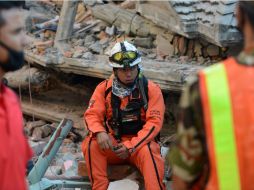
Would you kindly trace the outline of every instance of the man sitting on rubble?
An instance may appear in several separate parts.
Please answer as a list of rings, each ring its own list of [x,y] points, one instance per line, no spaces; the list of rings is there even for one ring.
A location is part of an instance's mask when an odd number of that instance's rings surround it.
[[[122,164],[127,162],[136,166],[144,177],[145,185],[146,190],[161,190],[166,188],[162,182],[164,173],[164,162],[160,154],[160,147],[156,139],[162,127],[165,109],[163,97],[159,87],[151,81],[146,79],[142,73],[139,64],[141,61],[141,57],[135,46],[126,41],[115,44],[111,51],[110,64],[113,69],[114,76],[109,79],[102,82],[97,86],[90,100],[89,106],[84,116],[89,131],[89,135],[84,141],[82,145],[82,150],[84,154],[91,184],[93,190],[107,190],[109,183],[107,176],[107,164]]]
[[[27,43],[24,30],[23,29],[25,25],[24,18],[24,13],[21,7],[25,5],[25,1],[0,1],[0,82],[0,144],[0,190],[25,190],[27,187],[25,178],[27,161],[32,157],[32,152],[23,133],[23,125],[22,114],[19,102],[19,100],[13,91],[4,85],[2,81],[3,76],[6,72],[18,70],[24,65],[24,56],[23,49],[26,43]]]

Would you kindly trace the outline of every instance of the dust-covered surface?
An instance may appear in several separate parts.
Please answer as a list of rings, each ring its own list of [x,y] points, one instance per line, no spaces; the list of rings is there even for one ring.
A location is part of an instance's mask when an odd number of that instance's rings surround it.
[[[122,1],[82,1],[78,2],[70,1],[46,1],[27,1],[28,13],[29,17],[26,23],[26,30],[31,39],[31,43],[25,49],[27,63],[21,70],[5,75],[6,83],[18,93],[20,99],[24,116],[24,127],[35,154],[32,160],[34,164],[63,118],[71,119],[74,124],[48,169],[45,176],[50,179],[71,179],[88,181],[84,160],[81,149],[81,143],[87,135],[86,127],[83,119],[83,115],[88,105],[89,100],[97,84],[112,75],[112,69],[108,65],[108,58],[111,49],[116,42],[126,40],[134,44],[142,55],[142,68],[148,79],[152,80],[162,88],[166,109],[163,127],[161,134],[161,146],[170,147],[176,140],[175,134],[178,104],[182,88],[190,76],[194,75],[201,69],[231,55],[236,54],[239,50],[227,45],[239,41],[220,41],[216,38],[211,38],[209,28],[204,28],[193,36],[189,35],[192,30],[202,28],[194,28],[188,23],[193,15],[190,9],[194,3],[200,15],[205,15],[220,14],[224,17],[234,17],[231,10],[235,3],[212,2],[212,7],[203,7],[209,2],[154,2],[150,1],[142,2],[126,0]],[[181,32],[172,26],[172,19],[178,19],[177,24],[184,22],[185,33]],[[223,4],[224,8],[215,13],[212,9]],[[130,174],[132,180],[136,180],[138,173]],[[230,14],[226,14],[226,8],[230,8]],[[115,169],[118,173],[124,171],[124,165],[121,171]],[[167,183],[167,189],[170,189],[170,183]],[[209,25],[212,25],[213,20],[209,20]],[[200,19],[205,23],[207,18]],[[200,37],[201,32],[207,32]],[[135,182],[129,182],[136,187]],[[188,7],[182,8],[185,3]],[[154,11],[150,12],[151,5]],[[142,185],[138,183],[140,190]],[[184,21],[184,17],[189,18]]]

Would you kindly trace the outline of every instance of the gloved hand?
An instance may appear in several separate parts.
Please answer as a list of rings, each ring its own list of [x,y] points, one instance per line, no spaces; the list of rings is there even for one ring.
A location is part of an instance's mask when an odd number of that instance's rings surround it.
[[[102,150],[111,149],[113,148],[112,143],[112,142],[109,135],[105,132],[98,132],[96,135],[97,142],[99,145],[101,149]]]

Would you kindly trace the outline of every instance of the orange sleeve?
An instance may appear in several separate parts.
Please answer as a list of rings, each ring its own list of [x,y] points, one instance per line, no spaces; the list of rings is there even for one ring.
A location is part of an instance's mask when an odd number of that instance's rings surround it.
[[[84,115],[84,117],[88,130],[93,133],[101,132],[106,130],[104,126],[104,120],[106,111],[105,104],[105,98],[104,96],[107,82],[106,80],[102,82],[96,87],[96,88],[89,102],[89,105]]]
[[[148,108],[146,112],[146,122],[143,127],[138,133],[136,137],[133,137],[130,141],[126,141],[122,143],[128,148],[131,153],[140,148],[151,141],[157,136],[161,129],[163,124],[164,114],[165,110],[165,106],[163,96],[161,90],[158,85],[154,84],[153,82],[149,81],[148,86]]]

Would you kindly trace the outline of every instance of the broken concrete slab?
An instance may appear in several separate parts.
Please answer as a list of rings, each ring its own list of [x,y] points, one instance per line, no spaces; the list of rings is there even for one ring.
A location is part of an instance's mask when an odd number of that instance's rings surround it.
[[[113,24],[111,27],[106,27],[105,31],[107,35],[108,34],[109,36],[113,36],[116,32],[116,28]]]
[[[98,54],[102,54],[103,53],[103,49],[99,41],[96,41],[95,43],[90,46],[89,45],[89,49],[93,52]]]
[[[63,112],[64,109],[61,110],[63,111],[55,110],[56,107],[54,105],[46,104],[40,101],[35,101],[37,100],[33,99],[33,104],[31,105],[30,101],[25,100],[25,99],[26,98],[22,99],[22,110],[24,114],[36,117],[47,121],[54,122],[59,122],[63,119],[61,118],[68,118],[74,121],[74,127],[82,129],[84,129],[84,124],[82,116],[79,115],[81,115],[80,112],[83,113],[83,109],[79,112],[73,112],[71,113],[66,110]],[[42,130],[41,132],[38,133],[42,133]]]
[[[157,35],[156,39],[156,43],[157,47],[156,46],[157,55],[160,57],[172,56],[174,55],[174,47],[170,42],[169,40],[168,42],[168,39],[161,35]]]
[[[47,142],[43,141],[34,142],[30,140],[29,139],[29,144],[36,156],[38,156],[42,153],[44,148],[47,144]]]
[[[95,56],[90,52],[85,52],[82,56],[83,59],[91,60],[95,60]]]
[[[54,166],[49,166],[45,174],[46,179],[47,178],[50,178],[52,176],[57,176],[63,174],[61,166],[56,166],[58,165]]]
[[[79,39],[72,45],[77,46],[83,46],[85,42],[85,40],[83,39]]]
[[[115,5],[111,4],[103,4],[105,5],[100,5],[92,7],[92,11],[94,16],[99,19],[104,21],[112,25],[114,25],[118,27],[127,34],[132,34],[137,35],[142,37],[146,37],[151,34],[153,35],[157,35],[159,30],[163,34],[166,30],[156,26],[155,24],[150,21],[146,19],[145,19],[134,12],[125,9],[121,9],[121,8]],[[154,29],[156,28],[157,30]]]
[[[212,57],[213,56],[219,56],[220,54],[220,48],[218,46],[212,45],[208,45],[206,51],[208,55]]]
[[[237,2],[234,0],[228,4],[224,4],[224,1],[166,1],[162,2],[150,1],[141,2],[137,3],[136,10],[144,17],[153,21],[157,25],[181,35],[186,37],[190,39],[199,38],[201,37],[214,44],[225,47],[231,44],[238,44],[242,39],[239,33],[236,28],[236,18],[234,12]]]
[[[164,61],[159,62],[159,61],[143,58],[141,62],[144,62],[143,69],[147,77],[155,82],[159,84],[162,89],[167,90],[177,91],[181,90],[184,83],[189,76],[196,74],[198,70],[204,68],[197,65],[191,65],[187,63],[181,64],[177,64],[177,58],[170,58],[170,60]],[[65,58],[65,63],[60,65],[55,65],[55,68],[67,73],[73,73],[88,76],[102,78],[104,79],[109,77],[112,73],[112,68],[109,67],[108,62],[108,56],[96,55],[96,60],[94,61],[82,59],[82,60],[75,59]],[[37,64],[41,65],[45,67],[45,58],[41,56],[35,55],[30,52],[26,52],[26,58],[30,63]]]
[[[108,34],[106,32],[102,31],[96,36],[101,40],[107,38],[108,38]]]
[[[81,50],[79,51],[75,51],[73,55],[71,56],[74,58],[81,58],[83,55],[83,51]]]
[[[136,1],[130,0],[126,0],[120,4],[120,7],[124,9],[135,9],[136,5]]]
[[[44,125],[41,127],[42,131],[42,138],[48,137],[49,135],[53,133],[52,127],[48,124],[46,125]]]
[[[77,161],[75,160],[67,160],[63,163],[62,168],[63,174],[68,177],[75,176],[77,176],[77,169],[78,171],[77,167],[78,169]]]
[[[147,57],[151,59],[155,59],[157,55],[155,54],[157,53],[150,53],[152,54],[148,54]]]
[[[42,140],[43,136],[43,132],[41,128],[39,127],[38,127],[34,129],[32,134],[31,139],[33,141],[38,141]]]
[[[133,44],[134,42],[134,45],[146,48],[152,48],[153,44],[153,39],[150,37],[143,38],[141,37],[137,37],[135,38]]]
[[[26,129],[27,127],[28,131],[28,135],[31,135],[33,131],[36,127],[40,127],[46,124],[46,122],[42,120],[38,120],[38,121],[27,122],[25,126]]]
[[[85,45],[87,47],[88,47],[94,43],[96,41],[93,35],[86,35],[85,40],[84,46]]]

